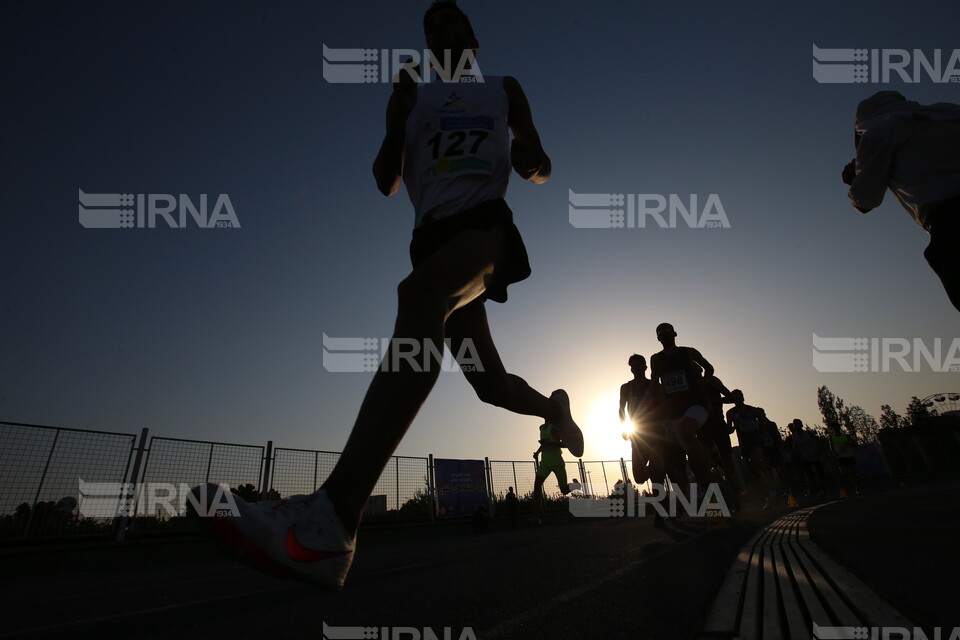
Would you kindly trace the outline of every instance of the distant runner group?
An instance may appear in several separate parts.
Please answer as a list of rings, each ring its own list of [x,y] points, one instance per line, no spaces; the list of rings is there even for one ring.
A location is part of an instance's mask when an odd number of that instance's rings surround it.
[[[633,478],[635,482],[662,484],[667,478],[685,491],[688,483],[687,467],[699,486],[721,481],[732,510],[741,509],[740,498],[743,492],[733,454],[731,435],[736,433],[741,456],[751,476],[757,480],[764,495],[764,509],[788,494],[823,496],[824,472],[822,461],[824,451],[823,440],[796,419],[789,426],[789,434],[784,438],[776,423],[768,418],[764,409],[746,404],[741,389],[729,390],[715,374],[715,369],[697,349],[676,345],[677,333],[671,324],[663,323],[655,330],[663,349],[651,357],[651,379],[646,377],[646,359],[640,354],[632,354],[627,362],[634,377],[620,387],[619,416],[622,423],[630,425],[622,435],[631,442]],[[853,491],[859,492],[852,443],[848,435],[836,427],[830,438],[829,445]],[[723,404],[734,405],[724,413]]]

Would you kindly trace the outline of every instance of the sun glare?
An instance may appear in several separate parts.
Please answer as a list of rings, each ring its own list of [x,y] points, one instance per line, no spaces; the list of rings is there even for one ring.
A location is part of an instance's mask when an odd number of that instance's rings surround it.
[[[595,460],[617,460],[621,458],[629,458],[630,454],[629,446],[622,436],[623,432],[632,429],[630,422],[620,423],[618,413],[619,390],[600,397],[591,405],[590,410],[584,425],[584,432],[586,455]]]

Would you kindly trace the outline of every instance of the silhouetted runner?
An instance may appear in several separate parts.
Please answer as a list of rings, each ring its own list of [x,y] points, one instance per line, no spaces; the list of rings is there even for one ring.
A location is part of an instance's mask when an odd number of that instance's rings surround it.
[[[454,355],[467,343],[482,365],[464,373],[481,400],[520,414],[538,416],[556,427],[563,444],[577,457],[583,454],[583,435],[571,416],[565,392],[548,398],[505,369],[489,332],[484,300],[506,301],[508,285],[526,278],[530,273],[526,250],[504,198],[512,167],[523,179],[542,184],[550,177],[551,163],[543,149],[522,87],[513,77],[467,77],[465,82],[435,81],[418,86],[419,67],[408,63],[398,77],[387,107],[385,137],[372,168],[378,189],[385,195],[396,193],[402,178],[414,208],[415,222],[410,252],[414,270],[398,286],[398,311],[391,346],[409,352],[411,342],[422,353],[441,351],[446,338]],[[441,367],[436,356],[424,367],[414,367],[405,359],[375,374],[338,462],[320,491],[271,504],[238,502],[240,517],[214,518],[220,538],[252,565],[330,588],[341,588],[352,561],[356,533],[365,503],[390,458],[433,387]],[[423,22],[426,41],[434,59],[459,64],[465,52],[479,47],[467,16],[451,1],[438,0],[426,11]]]
[[[619,419],[626,428],[623,435],[631,443],[632,469],[634,479],[637,484],[644,484],[651,476],[651,465],[663,463],[655,459],[663,453],[654,449],[663,445],[658,441],[662,438],[662,428],[660,410],[662,403],[662,393],[659,387],[646,377],[647,361],[642,355],[634,354],[627,360],[634,378],[620,386]]]
[[[788,449],[798,482],[802,482],[805,487],[805,494],[816,493],[820,498],[824,497],[823,488],[823,471],[819,456],[819,446],[816,438],[812,432],[804,428],[802,421],[798,417],[789,425],[790,433],[785,440],[785,444]]]
[[[664,407],[666,417],[676,422],[673,426],[677,439],[688,457],[690,467],[703,492],[711,480],[707,455],[697,438],[697,433],[708,417],[707,402],[701,375],[708,377],[714,375],[714,368],[695,348],[676,346],[677,333],[670,323],[662,323],[656,329],[657,337],[664,349],[651,357],[651,378],[660,384],[665,395]]]
[[[540,517],[544,508],[544,502],[543,485],[551,473],[555,475],[560,491],[564,496],[571,492],[567,480],[566,470],[557,429],[551,423],[544,423],[540,428],[539,448],[532,454],[537,466],[533,493],[534,515],[530,521],[536,524],[542,524]]]
[[[840,425],[834,424],[830,430],[830,448],[837,461],[844,479],[852,485],[851,492],[857,495],[861,493],[855,458],[855,443],[851,437],[843,431]]]
[[[769,419],[763,407],[757,407],[757,414],[761,448],[769,470],[769,485],[771,492],[771,499],[776,500],[786,495],[792,491],[791,477],[787,458],[785,454],[783,437],[776,423]]]
[[[632,470],[636,484],[641,485],[648,480],[661,488],[664,499],[662,504],[666,504],[669,490],[668,477],[684,491],[688,489],[685,453],[668,428],[668,422],[664,416],[664,396],[661,386],[646,378],[646,358],[634,353],[627,361],[635,377],[620,387],[619,415],[622,424],[626,424],[628,416],[631,428],[623,432],[623,437],[630,441]],[[664,517],[654,508],[654,526],[664,527]]]
[[[769,477],[770,469],[763,452],[760,428],[760,415],[756,407],[745,404],[743,392],[738,389],[731,392],[731,397],[734,401],[734,406],[727,411],[726,415],[728,426],[736,431],[740,448],[741,457],[747,464],[754,476],[759,479],[765,498],[763,509],[769,508],[772,502],[773,491]]]
[[[858,104],[855,120],[856,158],[843,169],[842,180],[850,187],[848,195],[854,207],[863,214],[881,205],[887,187],[919,225],[929,232],[931,239],[924,256],[941,281],[953,305],[960,311],[960,181],[960,106],[948,103],[925,105],[910,101],[897,91],[881,91]]]
[[[736,510],[740,509],[740,488],[735,465],[733,459],[730,435],[731,431],[726,422],[724,415],[723,404],[735,402],[730,396],[730,392],[721,380],[714,375],[703,378],[703,389],[707,404],[708,418],[699,431],[697,437],[710,453],[711,457],[715,457],[729,485],[728,497],[731,502],[730,507]]]

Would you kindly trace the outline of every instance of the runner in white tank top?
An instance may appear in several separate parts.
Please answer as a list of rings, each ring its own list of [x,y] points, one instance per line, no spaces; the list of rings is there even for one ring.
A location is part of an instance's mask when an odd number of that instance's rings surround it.
[[[579,458],[583,453],[583,435],[571,415],[568,394],[558,389],[548,398],[505,370],[489,332],[483,300],[506,301],[506,286],[529,275],[525,249],[503,198],[511,165],[523,179],[542,184],[548,179],[552,166],[541,145],[525,95],[515,78],[490,78],[484,83],[432,83],[418,90],[414,80],[418,69],[408,65],[396,82],[387,109],[387,131],[373,167],[378,189],[385,195],[396,193],[403,175],[417,214],[411,253],[414,269],[398,286],[398,310],[392,347],[409,354],[412,340],[421,354],[442,352],[445,340],[454,356],[469,353],[474,367],[463,372],[481,400],[520,414],[536,416],[555,426],[561,443]],[[313,494],[277,503],[249,503],[236,499],[240,517],[218,517],[216,530],[223,541],[260,569],[278,571],[327,588],[340,589],[349,570],[355,547],[355,535],[365,504],[386,465],[431,390],[441,369],[437,357],[413,367],[405,358],[376,372],[339,460],[322,488]],[[466,51],[479,48],[468,19],[453,2],[439,0],[423,16],[427,44],[437,60],[460,61]],[[508,126],[514,137],[508,154]]]
[[[403,180],[415,212],[415,227],[419,227],[426,221],[437,220],[461,213],[485,202],[505,197],[511,169],[508,124],[509,99],[501,77],[486,76],[482,82],[445,83],[439,80],[423,85],[418,89],[416,103],[407,119],[404,152]]]

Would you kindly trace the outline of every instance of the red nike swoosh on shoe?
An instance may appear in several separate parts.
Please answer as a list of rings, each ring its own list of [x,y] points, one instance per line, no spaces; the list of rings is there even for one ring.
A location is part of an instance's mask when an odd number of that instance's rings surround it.
[[[303,547],[296,538],[293,526],[288,531],[286,538],[286,548],[288,556],[293,560],[299,562],[312,562],[324,559],[341,556],[349,554],[349,551],[330,552],[316,551]]]

